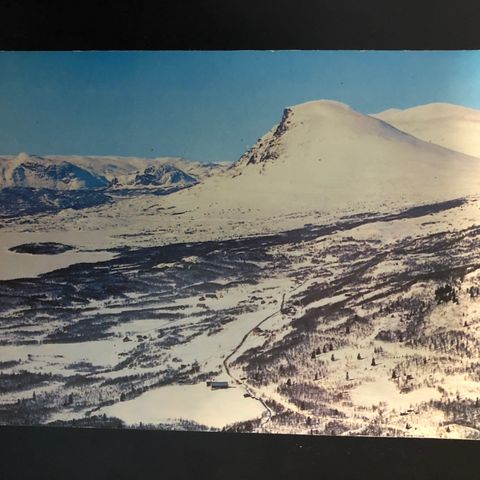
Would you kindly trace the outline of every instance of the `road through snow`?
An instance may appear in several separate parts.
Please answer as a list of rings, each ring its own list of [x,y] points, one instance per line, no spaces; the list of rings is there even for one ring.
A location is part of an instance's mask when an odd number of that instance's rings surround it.
[[[266,322],[271,319],[282,313],[285,301],[286,293],[283,293],[279,309],[275,312],[262,319],[262,320],[251,328],[242,338],[239,344],[233,349],[231,353],[226,356],[223,361],[223,365],[225,372],[237,385],[242,386],[251,397],[261,403],[265,409],[265,413],[262,417],[260,427],[265,430],[266,426],[269,422],[273,414],[272,409],[267,405],[265,400],[260,395],[255,388],[251,386],[243,380],[235,376],[231,371],[229,367],[229,360],[237,354],[245,343],[254,330],[258,328]],[[306,280],[290,290],[290,295],[305,285],[310,280]]]

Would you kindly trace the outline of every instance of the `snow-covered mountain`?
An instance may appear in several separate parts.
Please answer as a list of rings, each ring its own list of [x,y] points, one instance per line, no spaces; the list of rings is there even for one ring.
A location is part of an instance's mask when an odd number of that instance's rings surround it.
[[[164,195],[180,189],[195,185],[215,172],[224,169],[224,165],[203,164],[178,158],[145,159],[132,157],[39,156],[23,153],[16,156],[0,156],[0,217],[8,218],[43,213],[59,212],[65,209],[74,209],[81,210],[100,205],[111,206],[115,196],[130,197],[149,195]]]
[[[155,245],[176,242],[238,237],[283,231],[310,223],[329,223],[346,216],[368,213],[389,213],[413,206],[465,197],[480,192],[480,164],[479,159],[419,139],[400,130],[381,120],[360,113],[341,103],[329,100],[319,100],[286,108],[279,122],[233,165],[226,167],[204,167],[205,177],[191,188],[183,188],[160,198],[154,195],[128,195],[128,201],[117,198],[113,202],[79,212],[69,212],[68,217],[58,216],[55,220],[57,228],[69,229],[73,223],[81,231],[99,230],[108,235],[112,246],[118,244]],[[90,162],[102,170],[112,184],[115,177],[127,192],[136,180],[147,182],[157,177],[154,172],[139,170],[145,160],[131,159],[128,169],[122,159],[106,157],[99,163],[92,157],[83,157],[75,164],[86,168]],[[51,219],[37,221],[36,228],[52,229]],[[116,176],[118,161],[122,164],[124,176]],[[136,236],[123,237],[125,230],[139,232]],[[148,193],[151,187],[139,184],[135,187]],[[185,169],[183,173],[199,179]]]
[[[330,212],[350,208],[360,210],[388,204],[411,204],[456,197],[480,191],[480,162],[475,158],[424,141],[407,134],[378,119],[362,114],[339,102],[321,100],[286,108],[280,123],[259,139],[255,145],[241,157],[237,164],[223,174],[212,177],[191,191],[180,192],[169,200],[198,206],[219,204],[223,208],[252,208],[279,213],[301,211],[306,209]]]
[[[61,159],[78,165],[106,178],[111,182],[115,178],[125,178],[141,174],[147,169],[151,167],[157,168],[167,165],[183,172],[199,181],[226,167],[223,164],[205,163],[189,160],[179,157],[168,157],[148,158],[134,157],[112,156],[49,156],[45,158]]]
[[[202,428],[292,434],[433,436],[479,439],[478,420],[479,403],[478,360],[480,353],[480,250],[477,245],[480,232],[480,159],[419,139],[377,118],[356,112],[343,103],[321,100],[286,108],[279,122],[236,162],[227,168],[192,164],[180,159],[153,159],[106,157],[36,157],[25,155],[0,160],[0,301],[3,384],[9,387],[1,396],[0,423],[99,426]],[[209,389],[204,380],[226,380],[237,388]]]
[[[120,188],[128,186],[159,187],[157,186],[168,187],[170,186],[183,187],[196,184],[199,181],[194,177],[190,175],[170,164],[162,164],[158,165],[151,165],[147,167],[140,174],[140,172],[115,178],[112,183],[115,187]]]
[[[78,165],[59,159],[46,159],[36,156],[31,156],[23,153],[14,158],[0,159],[0,187],[18,187],[41,188],[56,190],[66,190],[89,189],[99,188],[107,186],[109,182],[106,178]]]
[[[391,109],[371,116],[385,121],[399,129],[423,140],[443,146],[450,149],[470,155],[480,157],[480,111],[462,106],[445,103],[433,103],[403,110]]]
[[[182,159],[169,157],[154,159],[146,159],[131,157],[49,156],[44,157],[22,153],[17,156],[8,156],[0,157],[0,188],[10,187],[15,188],[40,188],[58,190],[98,189],[112,185],[116,188],[129,187],[182,187],[194,184],[202,180],[221,167],[213,164],[203,164]]]

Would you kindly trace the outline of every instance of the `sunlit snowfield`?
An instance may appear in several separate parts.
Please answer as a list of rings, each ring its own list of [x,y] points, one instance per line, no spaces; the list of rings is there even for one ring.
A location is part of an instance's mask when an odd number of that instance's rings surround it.
[[[479,438],[480,269],[480,142],[477,135],[480,112],[451,105],[440,104],[367,116],[335,101],[318,101],[287,108],[279,122],[233,165],[202,165],[178,159],[149,160],[126,158],[57,157],[45,158],[24,155],[0,158],[4,205],[0,222],[0,383],[0,421],[5,424],[46,424],[247,431],[258,432]],[[207,387],[210,380],[228,382],[228,389]],[[95,204],[84,205],[87,191],[95,191]],[[36,203],[27,201],[33,187]],[[65,185],[59,172],[68,172]]]

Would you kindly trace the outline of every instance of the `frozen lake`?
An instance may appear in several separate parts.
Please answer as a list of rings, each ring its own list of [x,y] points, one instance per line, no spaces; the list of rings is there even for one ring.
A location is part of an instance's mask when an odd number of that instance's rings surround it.
[[[112,259],[115,255],[110,252],[80,252],[76,251],[68,252],[56,255],[35,255],[18,253],[2,250],[0,252],[0,280],[9,280],[19,278],[29,278],[33,277],[78,263],[93,263]]]
[[[35,255],[24,253],[17,253],[9,250],[9,248],[23,243],[46,242],[52,241],[79,246],[79,241],[87,240],[86,235],[82,234],[84,232],[68,232],[34,233],[27,232],[21,233],[3,232],[0,236],[0,280],[8,280],[20,278],[30,278],[78,263],[93,263],[101,261],[106,261],[114,258],[115,254],[107,251],[80,251],[74,250],[55,255]],[[84,242],[79,248],[88,248],[88,242]]]
[[[97,413],[116,417],[131,425],[139,424],[141,422],[148,424],[169,423],[179,418],[193,421],[210,427],[221,428],[230,424],[260,417],[265,410],[259,401],[249,398],[243,398],[245,391],[240,387],[217,390],[212,390],[204,383],[193,385],[177,385],[161,387],[147,392],[134,399],[117,403],[111,406],[102,408]]]

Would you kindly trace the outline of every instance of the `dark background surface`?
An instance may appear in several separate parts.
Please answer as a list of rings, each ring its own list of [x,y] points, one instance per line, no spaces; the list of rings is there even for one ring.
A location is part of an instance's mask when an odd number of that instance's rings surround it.
[[[480,470],[479,443],[471,441],[458,441],[362,438],[279,435],[121,430],[105,430],[38,427],[2,427],[2,479],[127,479],[142,480],[148,478],[168,479],[212,479],[216,480],[257,479],[383,479],[387,480],[432,479],[478,479]]]
[[[0,50],[39,50],[238,49],[480,49],[480,3],[472,1],[444,1],[430,2],[353,0],[321,1],[256,1],[214,0],[146,2],[63,2],[0,0]],[[35,427],[0,427],[0,479],[121,479],[125,478],[198,479],[296,479],[300,478],[329,479],[480,479],[480,446],[479,442],[403,439],[347,438],[118,430],[103,430]]]
[[[395,0],[256,0],[170,0],[144,1],[98,0],[94,1],[0,0],[0,48],[36,50],[41,49],[227,49],[469,49],[480,48],[480,6],[477,0]]]

